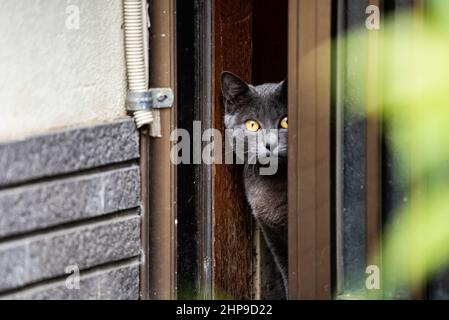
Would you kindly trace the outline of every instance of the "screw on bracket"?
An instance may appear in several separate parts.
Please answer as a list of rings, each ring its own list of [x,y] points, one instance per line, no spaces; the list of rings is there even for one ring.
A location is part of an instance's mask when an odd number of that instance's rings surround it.
[[[161,92],[157,94],[157,99],[159,102],[163,102],[168,98],[167,95]]]

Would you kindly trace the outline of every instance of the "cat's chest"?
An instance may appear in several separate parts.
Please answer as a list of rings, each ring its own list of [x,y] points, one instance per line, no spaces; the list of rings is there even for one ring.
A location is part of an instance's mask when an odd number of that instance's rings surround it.
[[[246,178],[245,183],[246,191],[248,197],[255,198],[278,197],[285,193],[287,186],[287,181],[283,177],[273,176],[268,176],[264,177],[258,176],[251,176]]]
[[[283,171],[273,176],[267,176],[245,175],[245,183],[246,195],[253,212],[253,215],[258,219],[270,224],[282,224],[286,221],[287,211],[287,176]]]

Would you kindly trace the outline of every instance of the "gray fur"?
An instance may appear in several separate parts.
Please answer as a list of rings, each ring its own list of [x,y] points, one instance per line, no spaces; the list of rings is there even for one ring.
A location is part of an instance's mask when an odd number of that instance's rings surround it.
[[[250,120],[257,120],[260,124],[262,130],[279,129],[278,141],[266,140],[256,146],[245,146],[245,150],[252,148],[256,148],[258,154],[274,153],[279,156],[279,167],[277,173],[271,176],[259,175],[258,165],[245,165],[244,174],[245,190],[247,199],[252,209],[252,213],[259,225],[267,245],[271,251],[275,265],[279,271],[279,274],[273,274],[272,284],[273,292],[268,298],[279,299],[285,299],[287,295],[287,269],[288,261],[287,238],[288,231],[287,226],[287,162],[288,130],[280,128],[280,121],[287,116],[287,85],[286,81],[276,84],[266,84],[258,86],[249,85],[232,73],[224,72],[221,79],[222,91],[225,103],[225,125],[227,129],[239,129],[247,136],[255,134],[245,129],[245,121]]]

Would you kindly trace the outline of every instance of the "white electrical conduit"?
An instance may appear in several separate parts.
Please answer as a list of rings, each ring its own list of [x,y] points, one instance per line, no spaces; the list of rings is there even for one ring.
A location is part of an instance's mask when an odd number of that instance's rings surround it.
[[[147,17],[146,6],[146,0],[124,0],[123,4],[124,8],[125,49],[128,84],[128,90],[132,92],[144,92],[148,90],[148,79],[146,59],[146,50],[148,46],[146,44],[146,33],[145,29],[147,25],[144,17]],[[152,110],[134,111],[134,117],[138,128],[151,124],[154,119]]]

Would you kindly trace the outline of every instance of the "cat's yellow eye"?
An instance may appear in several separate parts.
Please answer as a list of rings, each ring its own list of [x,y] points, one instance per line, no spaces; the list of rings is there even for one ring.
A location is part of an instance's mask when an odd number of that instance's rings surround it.
[[[288,118],[286,117],[282,119],[280,123],[280,126],[285,129],[288,129]]]
[[[260,128],[260,126],[258,122],[253,120],[247,120],[245,124],[247,130],[253,132],[257,132]]]

